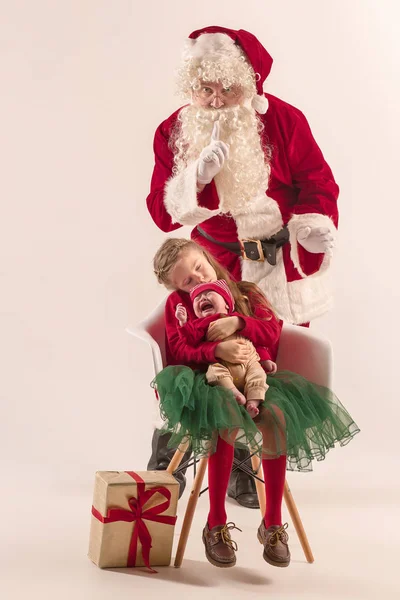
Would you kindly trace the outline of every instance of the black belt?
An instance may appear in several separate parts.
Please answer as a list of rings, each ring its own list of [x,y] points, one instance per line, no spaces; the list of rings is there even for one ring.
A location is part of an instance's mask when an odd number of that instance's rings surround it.
[[[281,230],[269,238],[264,240],[244,239],[234,242],[221,242],[216,240],[197,225],[197,231],[205,238],[213,243],[226,248],[228,250],[240,256],[245,260],[262,261],[266,260],[272,266],[276,266],[276,253],[277,249],[289,241],[289,233],[286,225]]]

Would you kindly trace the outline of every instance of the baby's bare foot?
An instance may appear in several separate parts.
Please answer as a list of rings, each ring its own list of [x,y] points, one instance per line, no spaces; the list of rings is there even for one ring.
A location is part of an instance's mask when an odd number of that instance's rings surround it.
[[[232,388],[231,392],[232,391],[238,404],[241,405],[245,405],[246,403],[246,399],[244,395],[235,387],[236,388]]]
[[[251,401],[247,401],[246,408],[247,411],[253,419],[259,414],[259,410],[258,407],[260,403],[260,400],[249,400]]]

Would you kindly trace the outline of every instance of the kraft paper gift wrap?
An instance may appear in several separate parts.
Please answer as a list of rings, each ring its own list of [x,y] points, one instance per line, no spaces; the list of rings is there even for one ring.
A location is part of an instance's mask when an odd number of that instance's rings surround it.
[[[100,471],[96,473],[91,523],[89,550],[89,558],[101,568],[141,566],[166,566],[170,564],[179,490],[179,484],[172,475],[164,471],[125,472],[113,471]]]

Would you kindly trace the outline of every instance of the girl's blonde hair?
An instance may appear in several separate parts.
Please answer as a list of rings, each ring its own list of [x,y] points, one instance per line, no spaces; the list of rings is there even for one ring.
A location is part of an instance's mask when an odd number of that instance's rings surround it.
[[[159,283],[163,284],[167,289],[174,289],[170,279],[170,274],[172,269],[181,256],[181,254],[191,250],[195,250],[203,254],[216,273],[217,279],[221,279],[225,280],[229,287],[234,298],[236,311],[246,316],[253,316],[252,304],[260,304],[269,310],[276,317],[274,311],[262,292],[255,283],[241,281],[237,283],[232,280],[227,270],[218,263],[208,251],[194,241],[182,238],[168,238],[162,245],[157,252],[153,260],[153,265],[154,271]],[[249,294],[251,297],[251,303],[249,300]]]

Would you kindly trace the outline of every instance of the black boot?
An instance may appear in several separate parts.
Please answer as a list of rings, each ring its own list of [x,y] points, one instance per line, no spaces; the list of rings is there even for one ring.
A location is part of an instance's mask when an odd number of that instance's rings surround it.
[[[237,469],[231,473],[228,488],[227,496],[234,499],[242,506],[249,508],[259,508],[259,504],[254,479],[250,476],[239,469]],[[237,460],[242,461],[248,457],[248,459],[243,465],[251,469],[252,467],[249,452],[245,449],[235,449],[234,456]]]
[[[147,466],[147,470],[166,470],[168,467],[174,455],[176,450],[167,446],[172,434],[167,433],[162,433],[159,429],[155,429],[153,434],[152,443],[152,454]],[[179,494],[179,498],[181,497],[186,485],[186,468],[174,475],[178,482],[180,487]],[[191,455],[191,450],[188,450],[184,455],[181,464],[189,459]]]

